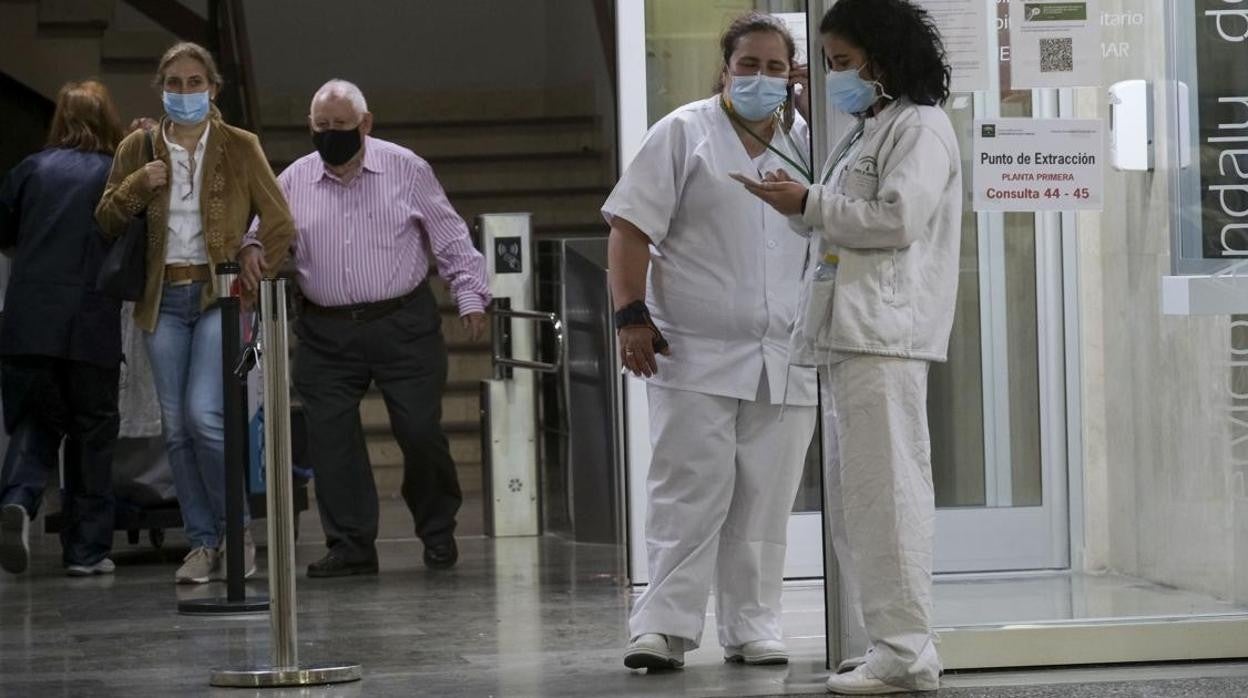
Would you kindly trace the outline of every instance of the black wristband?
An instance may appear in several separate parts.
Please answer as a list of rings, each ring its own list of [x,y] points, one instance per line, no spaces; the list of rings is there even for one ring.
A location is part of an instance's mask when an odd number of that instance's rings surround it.
[[[798,215],[804,216],[807,207],[810,190],[809,186],[804,193],[801,201],[800,210]]]
[[[655,352],[660,353],[668,348],[669,344],[652,320],[647,306],[644,301],[635,301],[616,311],[614,317],[617,330],[632,327],[643,327],[649,329],[653,334],[652,346]]]
[[[649,311],[644,301],[639,300],[631,303],[615,312],[614,317],[615,324],[617,329],[628,327],[641,326],[650,326],[651,324]]]

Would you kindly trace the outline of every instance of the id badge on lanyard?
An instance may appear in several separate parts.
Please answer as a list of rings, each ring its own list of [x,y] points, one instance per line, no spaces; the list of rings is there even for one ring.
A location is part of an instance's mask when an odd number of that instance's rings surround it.
[[[846,158],[853,150],[862,137],[864,132],[864,125],[860,122],[853,135],[841,150],[832,164],[825,172],[821,183],[827,185],[835,173],[840,169]]]
[[[766,148],[794,169],[808,182],[813,182],[813,169],[801,154],[801,149],[793,142],[791,134],[781,126],[781,130],[784,134],[796,160],[777,148],[750,129],[746,123],[721,100],[720,106],[729,119]]]

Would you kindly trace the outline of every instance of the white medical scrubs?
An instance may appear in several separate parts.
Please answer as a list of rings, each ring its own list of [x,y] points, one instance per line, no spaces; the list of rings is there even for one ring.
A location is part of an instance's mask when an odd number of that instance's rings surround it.
[[[956,303],[963,192],[956,134],[941,108],[918,106],[901,99],[864,121],[860,136],[847,135],[826,167],[827,185],[812,185],[800,222],[813,231],[820,248],[836,249],[840,259],[834,295],[816,296],[813,281],[806,293],[808,316],[824,320],[795,334],[793,354],[798,361],[820,365],[823,393],[828,525],[851,605],[847,623],[851,636],[870,641],[867,672],[893,686],[919,688],[937,685],[941,667],[932,632],[932,578],[935,511],[927,409],[927,386],[930,363],[945,360]],[[843,160],[834,159],[852,141]]]
[[[709,590],[715,583],[720,643],[726,647],[782,638],[780,602],[788,520],[817,418],[817,383],[813,368],[788,368],[788,342],[807,253],[807,242],[792,234],[785,219],[728,176],[732,171],[758,178],[761,172],[787,168],[800,180],[802,176],[770,150],[752,160],[716,96],[681,107],[655,125],[602,209],[607,221],[623,217],[647,235],[652,246],[646,299],[654,320],[670,344],[671,356],[658,356],[658,374],[647,381],[653,454],[649,473],[646,535],[651,584],[632,611],[631,636],[657,632],[684,641],[685,650],[700,644]],[[778,129],[772,145],[802,163],[790,142]],[[792,141],[807,143],[805,124],[797,124]]]

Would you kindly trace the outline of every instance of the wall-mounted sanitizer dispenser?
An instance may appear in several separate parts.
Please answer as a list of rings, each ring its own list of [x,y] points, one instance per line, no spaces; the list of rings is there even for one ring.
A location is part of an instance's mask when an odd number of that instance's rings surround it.
[[[1108,91],[1110,110],[1110,165],[1120,171],[1152,171],[1155,166],[1155,105],[1153,84],[1145,80],[1129,80],[1112,84]],[[1176,86],[1175,95],[1178,102],[1173,113],[1177,116],[1178,124],[1174,132],[1180,135],[1178,140],[1180,168],[1190,167],[1192,149],[1190,140],[1186,137],[1190,132],[1190,111],[1188,86],[1180,81]]]
[[[1146,80],[1130,80],[1112,84],[1109,89],[1110,121],[1110,164],[1116,169],[1122,171],[1151,171],[1154,167],[1154,106],[1152,85]]]

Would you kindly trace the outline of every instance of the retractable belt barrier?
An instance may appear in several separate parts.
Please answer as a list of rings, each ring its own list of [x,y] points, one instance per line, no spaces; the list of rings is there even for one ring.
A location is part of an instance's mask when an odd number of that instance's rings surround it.
[[[226,522],[225,555],[227,594],[225,598],[190,599],[178,602],[178,612],[187,615],[261,614],[269,610],[269,599],[261,595],[247,596],[245,580],[247,572],[245,561],[245,513],[248,448],[247,407],[245,390],[246,372],[239,376],[235,370],[242,344],[240,327],[241,303],[237,287],[240,268],[236,262],[226,262],[216,266],[218,306],[221,314],[222,360]]]
[[[300,666],[298,654],[296,610],[293,481],[290,412],[290,390],[287,300],[289,283],[284,279],[262,281],[260,294],[261,342],[259,353],[263,370],[264,416],[264,457],[266,484],[271,643],[271,666],[219,670],[212,672],[211,685],[224,687],[253,688],[320,685],[355,681],[363,677],[360,664],[325,663]]]

